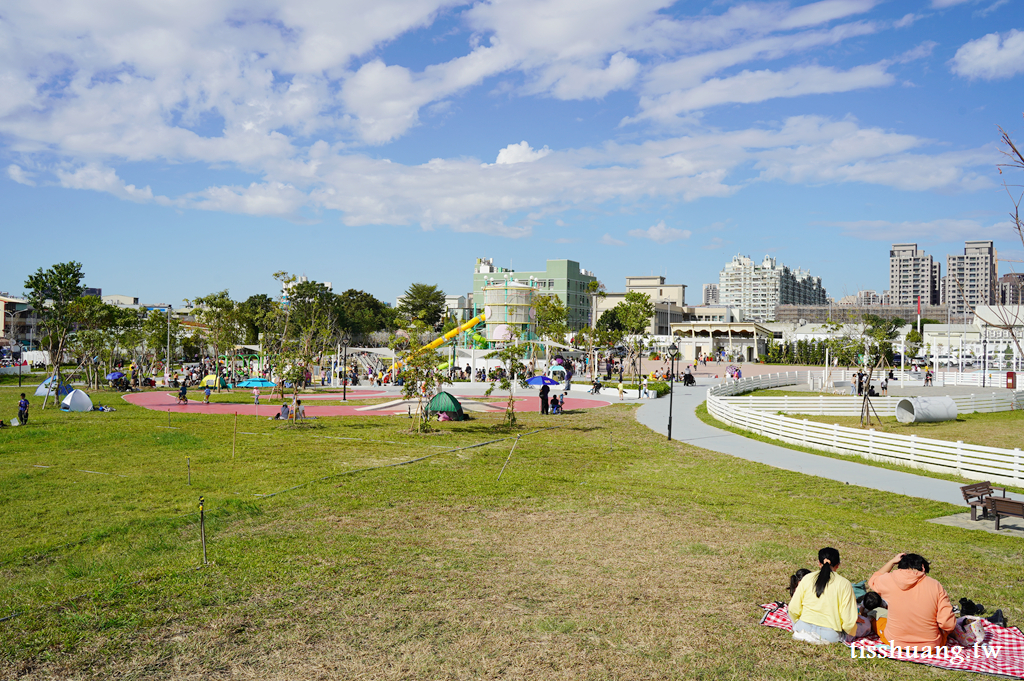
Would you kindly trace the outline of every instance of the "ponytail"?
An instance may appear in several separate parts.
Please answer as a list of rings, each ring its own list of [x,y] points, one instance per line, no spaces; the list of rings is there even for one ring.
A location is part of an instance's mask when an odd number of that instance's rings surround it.
[[[821,549],[818,554],[818,560],[822,565],[815,582],[815,592],[817,597],[820,598],[824,592],[831,578],[834,568],[838,567],[840,563],[840,556],[838,551],[833,548],[827,547]]]

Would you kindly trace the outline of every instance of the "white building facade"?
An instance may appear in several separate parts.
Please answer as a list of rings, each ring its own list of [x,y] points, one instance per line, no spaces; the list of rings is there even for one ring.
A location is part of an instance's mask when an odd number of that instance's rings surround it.
[[[719,301],[721,305],[740,308],[743,319],[755,321],[769,321],[775,318],[776,307],[783,304],[806,305],[825,305],[828,301],[827,295],[821,284],[821,279],[802,269],[792,270],[766,255],[761,263],[757,264],[747,256],[737,255],[720,271],[719,292]]]

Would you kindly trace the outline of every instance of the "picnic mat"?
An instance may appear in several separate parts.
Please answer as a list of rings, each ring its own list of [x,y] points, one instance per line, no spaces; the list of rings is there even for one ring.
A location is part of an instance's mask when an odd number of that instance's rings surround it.
[[[859,638],[848,644],[853,659],[876,657],[910,662],[943,668],[995,675],[1024,678],[1024,635],[1018,627],[1001,627],[984,620],[985,641],[974,647],[964,647],[959,655],[955,655],[951,646],[949,655],[945,657],[922,657],[904,649],[895,654],[888,645],[882,644],[878,638],[873,636]],[[788,614],[788,605],[779,603],[769,603],[761,606],[765,611],[760,624],[792,632],[793,626]]]

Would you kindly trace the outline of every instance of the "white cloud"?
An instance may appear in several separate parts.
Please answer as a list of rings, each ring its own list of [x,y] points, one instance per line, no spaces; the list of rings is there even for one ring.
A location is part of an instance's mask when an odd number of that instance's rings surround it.
[[[931,0],[931,7],[937,9],[942,9],[947,8],[961,4],[963,4],[966,2],[977,1],[975,0]]]
[[[833,93],[891,85],[895,79],[887,72],[885,63],[858,66],[846,71],[816,65],[795,67],[781,71],[744,71],[734,76],[710,79],[692,88],[653,98],[646,97],[641,99],[642,118],[669,119],[679,114],[729,103],[754,103],[780,97],[796,97],[811,94]],[[638,119],[626,119],[630,122]]]
[[[536,161],[548,155],[551,151],[546,145],[541,149],[535,151],[525,140],[517,144],[511,144],[500,150],[497,156],[495,164],[512,164]]]
[[[165,197],[154,197],[151,187],[138,188],[133,184],[128,184],[119,178],[115,170],[96,164],[89,164],[70,170],[59,168],[54,171],[63,187],[75,189],[85,189],[109,193],[119,198],[139,203],[155,201],[169,206],[170,201]]]
[[[605,233],[598,242],[605,245],[620,247],[626,245],[623,241],[616,239],[609,234]]]
[[[908,13],[900,19],[893,23],[893,27],[899,29],[909,27],[923,16],[911,13]]]
[[[1014,233],[1013,224],[1007,221],[986,225],[972,219],[940,219],[931,221],[912,221],[896,222],[877,220],[870,220],[843,222],[826,222],[821,225],[841,228],[844,236],[867,240],[894,242],[900,240],[921,240],[954,242],[982,238],[1001,239],[1012,238]]]
[[[951,61],[951,68],[954,73],[972,79],[992,80],[1011,77],[1024,71],[1024,31],[1014,29],[1004,34],[992,33],[965,44],[959,48]]]
[[[633,82],[640,70],[640,63],[621,52],[616,52],[610,59],[606,68],[588,68],[575,64],[561,64],[550,67],[544,73],[527,91],[543,92],[548,90],[556,99],[571,100],[601,98],[612,91],[626,88]]]
[[[692,232],[689,230],[683,230],[675,228],[667,227],[663,219],[646,230],[640,229],[629,230],[628,234],[635,238],[642,238],[649,239],[659,244],[665,244],[680,240],[687,239],[691,236]]]
[[[35,186],[36,183],[31,179],[31,174],[27,172],[19,166],[15,164],[8,165],[7,172],[8,176],[14,181],[21,184],[29,186]]]
[[[929,57],[933,52],[938,43],[931,41],[926,41],[894,58],[894,61],[898,63],[907,63]]]

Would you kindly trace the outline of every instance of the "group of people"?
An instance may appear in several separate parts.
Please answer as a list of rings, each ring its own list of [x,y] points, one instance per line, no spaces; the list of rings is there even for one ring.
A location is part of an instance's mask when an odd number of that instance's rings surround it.
[[[946,591],[938,581],[928,576],[930,565],[926,559],[915,553],[901,553],[892,558],[866,581],[871,590],[858,602],[851,582],[839,574],[841,564],[838,549],[827,547],[818,552],[818,571],[801,570],[792,576],[790,584],[791,598],[788,609],[793,625],[793,639],[818,644],[839,642],[874,634],[884,643],[890,645],[942,648],[956,626],[956,618]]]
[[[540,408],[540,413],[544,415],[553,414],[560,414],[564,412],[565,397],[564,392],[561,396],[557,395],[551,395],[550,387],[547,385],[542,385],[539,392]]]

